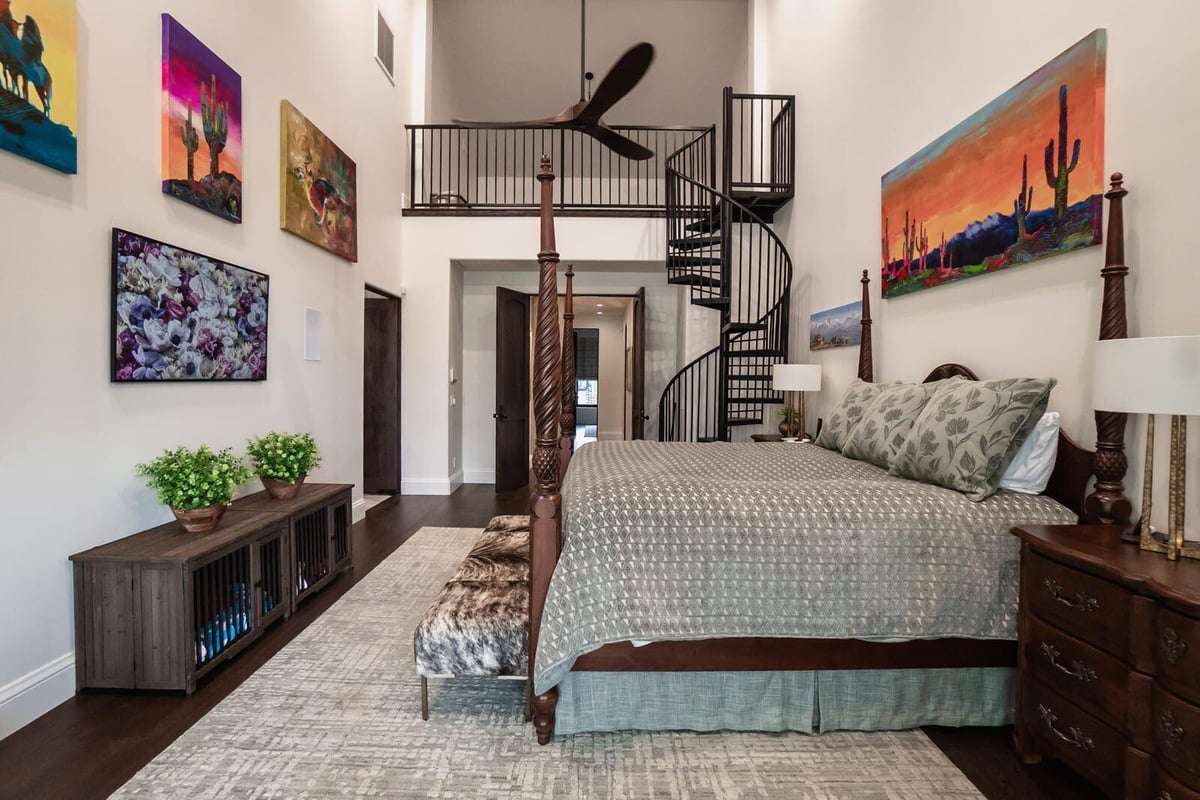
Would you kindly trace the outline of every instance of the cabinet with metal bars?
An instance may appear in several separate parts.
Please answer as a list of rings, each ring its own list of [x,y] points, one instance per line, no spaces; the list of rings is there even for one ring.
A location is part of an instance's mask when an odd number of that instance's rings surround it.
[[[268,626],[291,616],[300,601],[332,581],[353,562],[351,485],[309,484],[292,500],[274,500],[262,492],[235,502],[213,534],[187,534],[175,521],[74,555],[77,688],[173,689],[192,693],[198,681],[219,664],[252,644]]]

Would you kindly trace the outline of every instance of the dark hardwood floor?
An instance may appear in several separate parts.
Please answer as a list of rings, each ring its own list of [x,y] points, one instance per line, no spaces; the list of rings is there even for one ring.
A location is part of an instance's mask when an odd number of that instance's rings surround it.
[[[258,642],[205,678],[191,698],[169,693],[91,692],[70,699],[0,743],[0,798],[100,798],[108,796],[212,708],[422,526],[483,527],[495,514],[522,513],[528,500],[524,489],[496,495],[491,486],[467,485],[450,497],[395,497],[370,510],[366,520],[354,526],[354,568],[302,605],[291,619],[274,626]],[[1096,791],[1063,768],[1049,763],[1030,768],[1021,764],[1012,747],[1009,728],[927,728],[926,733],[988,798],[1052,798],[1059,800],[1095,797]]]

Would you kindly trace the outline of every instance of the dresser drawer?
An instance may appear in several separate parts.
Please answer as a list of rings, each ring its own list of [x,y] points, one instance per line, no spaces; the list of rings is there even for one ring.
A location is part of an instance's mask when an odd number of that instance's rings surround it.
[[[1121,731],[1126,727],[1130,678],[1130,669],[1118,659],[1073,637],[1034,617],[1030,617],[1026,640],[1023,644],[1026,668],[1044,684]]]
[[[1029,609],[1039,617],[1074,636],[1126,660],[1130,657],[1130,622],[1132,594],[1117,585],[1083,573],[1043,557],[1027,548],[1022,565],[1024,572],[1025,596]]]
[[[1155,752],[1159,759],[1188,772],[1193,776],[1200,776],[1200,708],[1157,686],[1155,687],[1152,717]]]
[[[1037,750],[1066,764],[1088,779],[1103,792],[1116,798],[1123,795],[1127,742],[1118,731],[1074,705],[1036,680],[1027,680],[1023,685],[1022,729]]]
[[[1166,769],[1159,767],[1157,778],[1157,792],[1152,796],[1157,800],[1200,800],[1200,793],[1191,788],[1171,774]]]
[[[1156,673],[1172,692],[1200,704],[1200,622],[1160,606],[1158,609],[1154,645]]]

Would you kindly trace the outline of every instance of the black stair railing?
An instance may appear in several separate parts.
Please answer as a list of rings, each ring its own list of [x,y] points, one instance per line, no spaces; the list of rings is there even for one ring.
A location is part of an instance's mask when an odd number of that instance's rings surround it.
[[[787,361],[792,262],[785,246],[768,224],[774,212],[794,194],[794,99],[782,96],[736,95],[726,88],[724,120],[727,133],[720,177],[713,162],[715,132],[706,132],[672,154],[665,163],[668,283],[689,286],[691,303],[718,311],[722,328],[718,345],[685,366],[669,383],[660,400],[660,440],[689,441],[729,440],[732,426],[762,424],[765,406],[783,400],[772,388],[772,365]],[[751,155],[730,155],[734,144]]]

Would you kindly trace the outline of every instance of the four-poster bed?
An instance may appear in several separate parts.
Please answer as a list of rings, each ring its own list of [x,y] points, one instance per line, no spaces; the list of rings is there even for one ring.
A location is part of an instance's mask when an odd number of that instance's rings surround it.
[[[609,640],[576,653],[557,671],[619,673],[681,673],[891,670],[959,670],[1013,666],[1016,662],[1015,634],[1005,638],[985,631],[964,636],[892,637],[694,636],[647,642]],[[560,481],[571,458],[573,389],[574,374],[570,356],[571,321],[566,319],[561,347],[555,315],[557,286],[555,241],[550,188],[554,178],[548,158],[543,158],[539,178],[542,190],[539,302],[535,336],[534,377],[537,444],[532,463],[536,483],[531,499],[531,541],[529,664],[532,678],[539,676],[537,654],[552,577],[562,554],[563,501]],[[1128,525],[1129,506],[1122,493],[1124,417],[1118,421],[1096,414],[1100,441],[1097,454],[1080,447],[1060,431],[1058,458],[1044,498],[1007,493],[987,501],[1017,516],[1001,530],[1022,521],[1022,513],[1063,520],[1067,517]],[[1122,232],[1120,175],[1115,175],[1110,200],[1108,263],[1103,272],[1105,290],[1100,338],[1119,338],[1125,335]],[[557,685],[540,687],[534,698],[534,726],[539,743],[546,743],[553,734],[559,693]],[[862,381],[873,382],[869,278],[864,270],[862,336],[858,374]],[[969,368],[955,364],[940,364],[925,378],[926,383],[953,377],[978,380]],[[603,448],[592,446],[580,455],[594,471],[602,472],[612,462],[604,462]],[[735,457],[738,444],[683,445]],[[873,485],[880,492],[894,491],[900,478],[880,479]],[[640,482],[665,481],[673,465],[661,472],[647,475]],[[631,492],[610,497],[610,507],[632,502]],[[858,503],[891,501],[896,498],[885,494],[860,498]],[[1103,477],[1095,492],[1084,498],[1092,474]],[[991,600],[1016,607],[1003,591]],[[965,504],[953,512],[967,518],[974,512]],[[574,471],[572,491],[584,491]],[[567,311],[572,309],[571,283],[568,278]],[[831,457],[847,464],[859,464],[834,453]],[[638,481],[610,485],[636,489]],[[654,455],[642,459],[654,469]],[[669,574],[662,577],[664,585],[675,582]],[[995,566],[978,564],[976,570]]]

